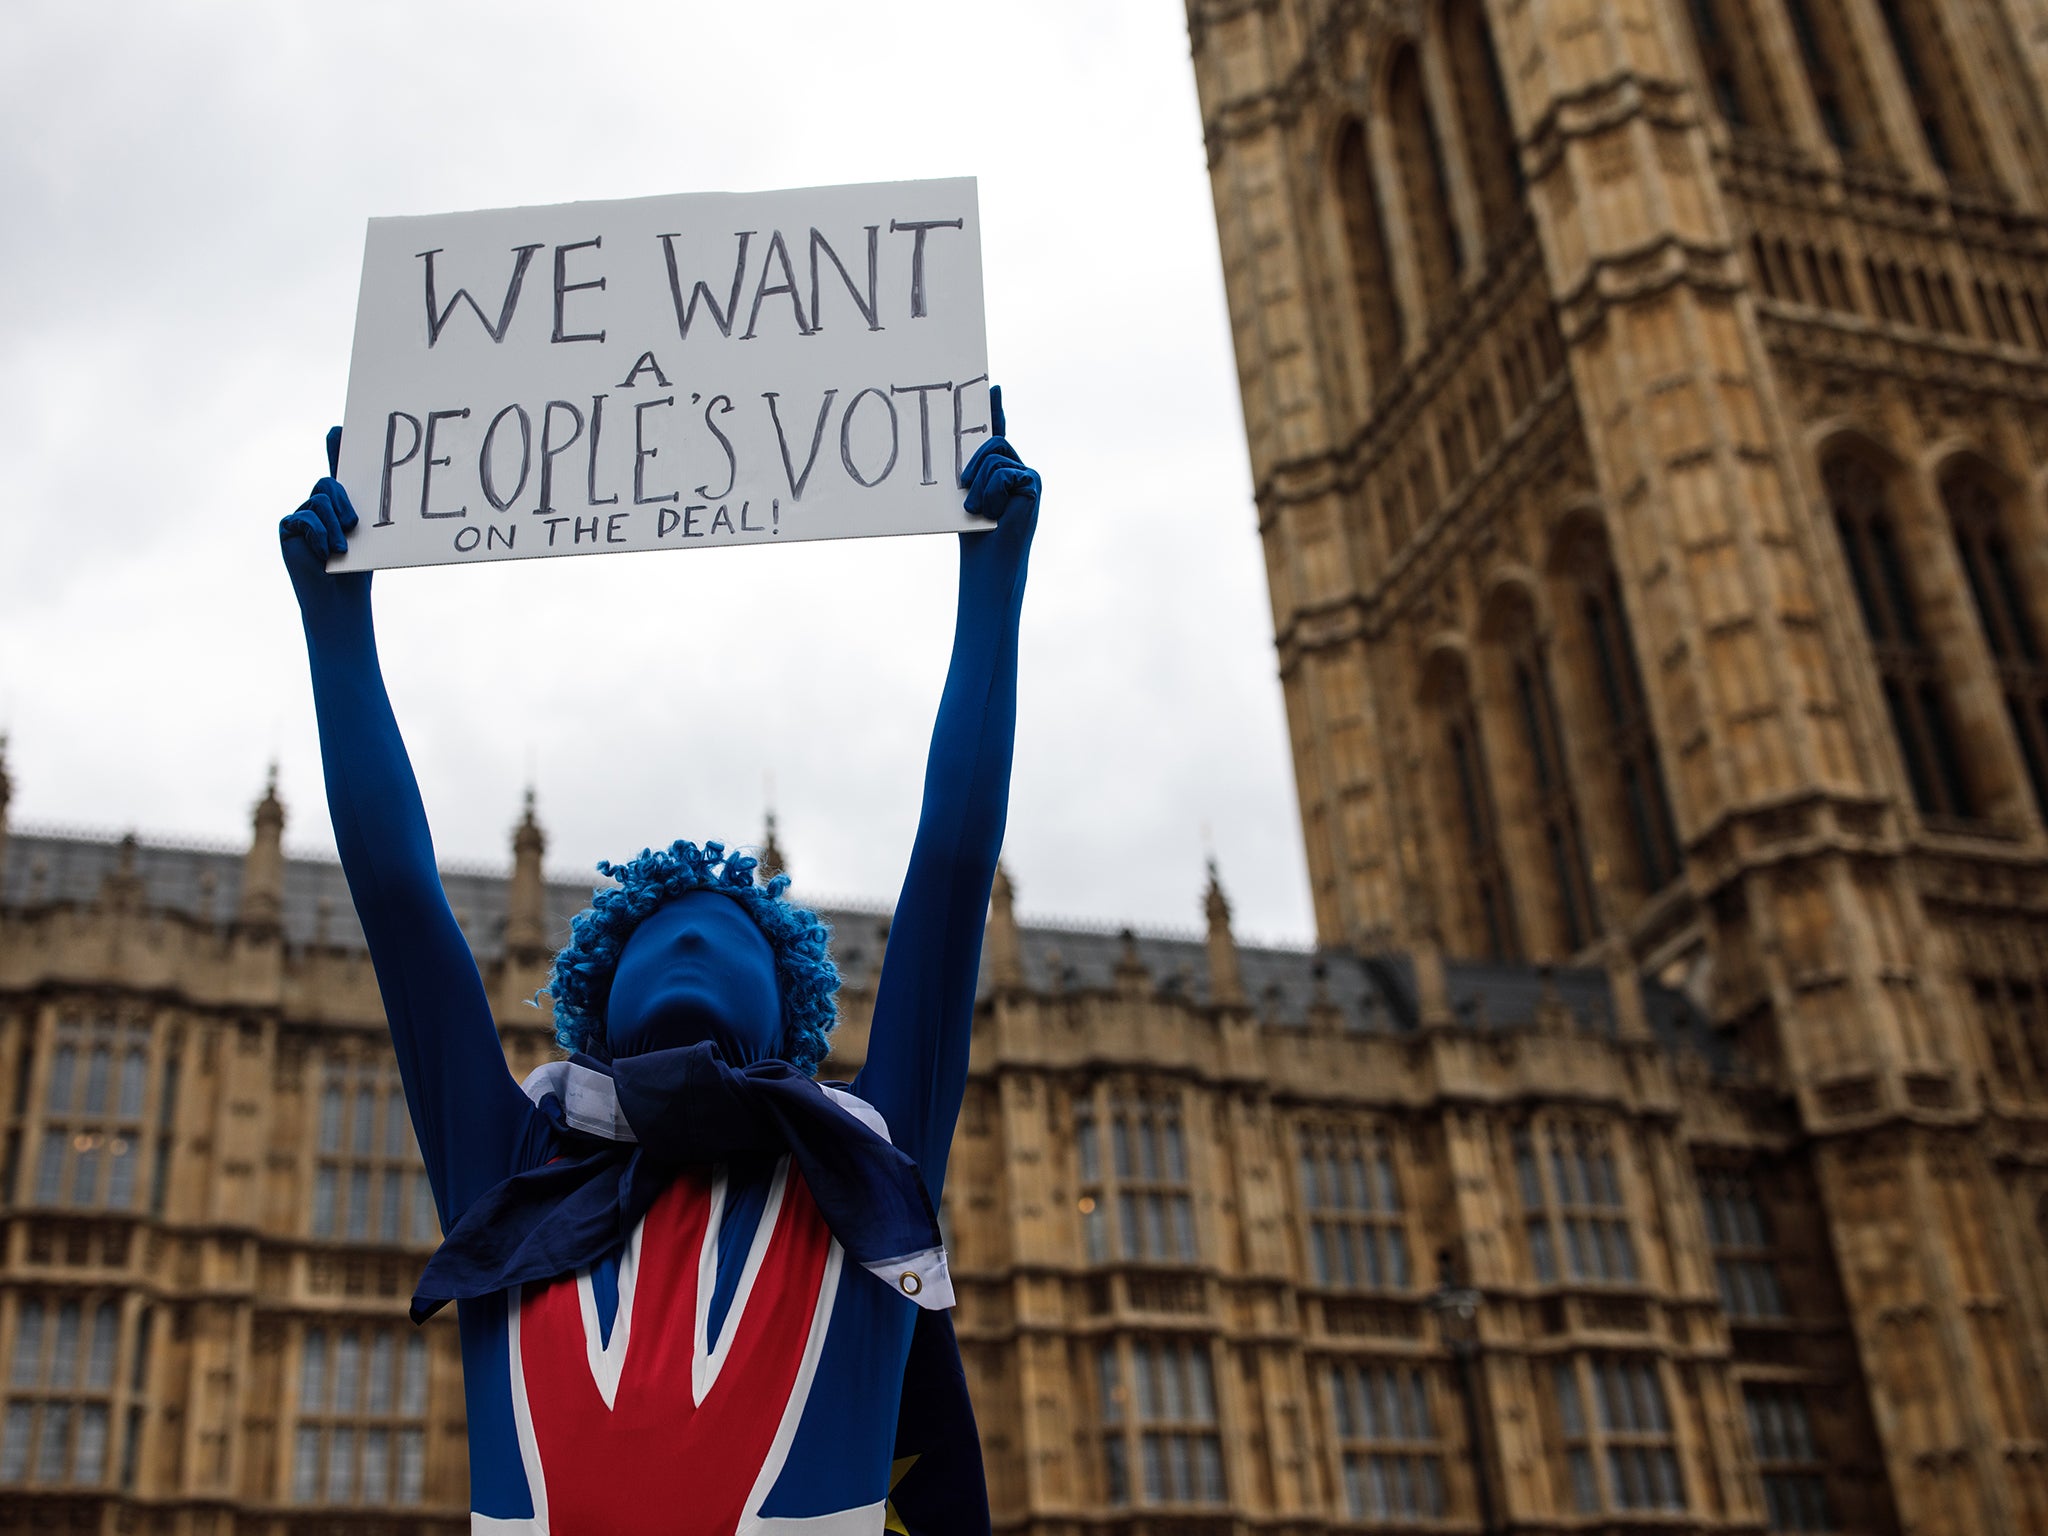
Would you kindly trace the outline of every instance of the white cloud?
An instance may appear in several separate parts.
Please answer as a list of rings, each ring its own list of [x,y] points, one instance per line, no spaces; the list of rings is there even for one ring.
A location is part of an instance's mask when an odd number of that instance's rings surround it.
[[[0,15],[0,188],[11,230],[0,252],[0,728],[11,729],[17,818],[236,839],[270,756],[281,758],[296,844],[329,846],[297,620],[269,530],[321,469],[320,436],[341,409],[363,222],[367,216],[680,191],[972,173],[982,178],[991,350],[1018,442],[1049,482],[1029,594],[1009,859],[1028,912],[1184,926],[1198,920],[1202,824],[1209,823],[1246,931],[1303,937],[1310,928],[1298,831],[1182,10],[1169,0],[974,8],[934,3],[854,8],[804,2],[775,7],[654,5],[14,5]],[[799,880],[815,892],[886,900],[902,872],[950,633],[954,553],[935,538],[389,573],[378,579],[382,656],[445,857],[501,864],[522,784],[536,778],[554,866],[576,866],[678,835],[757,837],[767,773]]]

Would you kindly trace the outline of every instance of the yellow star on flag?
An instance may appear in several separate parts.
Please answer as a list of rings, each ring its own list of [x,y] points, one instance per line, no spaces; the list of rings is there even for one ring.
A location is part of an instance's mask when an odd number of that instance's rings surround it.
[[[897,1459],[892,1464],[889,1489],[892,1494],[908,1472],[922,1456],[918,1454]],[[884,1532],[896,1532],[898,1536],[911,1536],[893,1502],[887,1502]]]

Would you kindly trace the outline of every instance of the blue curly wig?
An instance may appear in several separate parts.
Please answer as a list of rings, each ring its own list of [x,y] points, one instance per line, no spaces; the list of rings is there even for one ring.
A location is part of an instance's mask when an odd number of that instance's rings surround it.
[[[692,890],[713,890],[739,901],[774,950],[785,1031],[781,1056],[802,1071],[813,1074],[828,1052],[829,1035],[837,1023],[835,996],[841,980],[829,953],[829,929],[814,913],[784,900],[789,877],[779,874],[757,884],[755,858],[738,852],[728,855],[722,843],[679,840],[663,851],[646,850],[623,865],[600,861],[596,869],[618,883],[595,893],[591,906],[573,919],[571,942],[556,955],[549,985],[557,1040],[565,1048],[609,1060],[605,1015],[613,978],[627,942],[640,924],[666,902]]]

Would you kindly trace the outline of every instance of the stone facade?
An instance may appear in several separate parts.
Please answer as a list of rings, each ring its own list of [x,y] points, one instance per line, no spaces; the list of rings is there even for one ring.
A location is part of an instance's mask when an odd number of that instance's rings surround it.
[[[2048,13],[2034,0],[1189,0],[1188,10],[1320,936],[1332,948],[1442,950],[1533,963],[1595,960],[1685,989],[1733,1055],[1729,1076],[1684,1095],[1661,1143],[1617,1100],[1596,1116],[1630,1139],[1631,1203],[1668,1175],[1668,1205],[1631,1205],[1643,1250],[1630,1302],[1651,1320],[1626,1341],[1601,1331],[1514,1224],[1532,1198],[1477,1151],[1566,1107],[1531,1075],[1454,1114],[1445,1147],[1458,1207],[1439,1232],[1476,1290],[1484,1450],[1499,1497],[1481,1520],[1518,1531],[1574,1522],[1946,1533],[2048,1531],[2048,1120],[2048,521],[2042,502],[2048,459]],[[1661,1379],[1684,1487],[1642,1485],[1625,1456],[1641,1407],[1584,1393],[1605,1359]]]
[[[1175,936],[1018,924],[1006,878],[992,901],[969,1085],[944,1211],[961,1299],[956,1313],[1002,1530],[1348,1525],[1346,1488],[1468,1526],[1477,1504],[1466,1393],[1494,1373],[1524,1383],[1542,1351],[1459,1356],[1454,1255],[1464,1233],[1491,1255],[1542,1220],[1555,1264],[1591,1242],[1616,1284],[1490,1297],[1545,1341],[1673,1339],[1671,1404],[1685,1413],[1695,1377],[1726,1399],[1728,1365],[1688,1162],[1684,1107],[1732,1070],[1732,1055],[1686,998],[1630,973],[1238,947],[1221,890],[1211,883],[1203,930]],[[370,970],[338,866],[283,855],[284,807],[266,792],[242,851],[16,829],[0,865],[0,1532],[463,1530],[466,1474],[459,1358],[446,1316],[415,1332],[403,1320],[412,1282],[437,1237]],[[550,1056],[546,1015],[528,1004],[589,885],[542,878],[543,838],[530,810],[514,834],[512,873],[446,870],[449,899],[474,946],[514,1073]],[[827,908],[847,989],[828,1077],[857,1070],[888,921],[882,912]],[[1730,1462],[1692,1443],[1732,1435],[1723,1418],[1665,1427],[1642,1444],[1741,1492]],[[1760,1287],[1826,1287],[1828,1270],[1772,1252]],[[1551,1206],[1516,1206],[1518,1156],[1529,1169]],[[1800,1345],[1839,1371],[1841,1327]],[[1681,1234],[1683,1275],[1664,1274],[1671,1233]],[[1572,1183],[1543,1184],[1554,1147]],[[1545,1476],[1524,1454],[1513,1477]]]
[[[2048,534],[2047,4],[2025,0],[1190,0],[1189,8],[1321,944],[1314,952],[1238,947],[1218,885],[1185,936],[1018,924],[1007,881],[992,901],[970,1076],[944,1211],[998,1530],[1048,1536],[1350,1531],[1828,1531],[2023,1536],[2048,1526]],[[461,1388],[451,1325],[405,1326],[404,1298],[435,1237],[365,954],[338,868],[283,855],[284,806],[266,792],[246,847],[209,850],[15,828],[0,767],[0,1532],[454,1532],[465,1527]],[[588,885],[548,879],[530,806],[504,871],[446,871],[518,1073],[548,1056],[546,1015],[526,1006]],[[828,1076],[858,1068],[887,915],[833,908],[846,1014]]]

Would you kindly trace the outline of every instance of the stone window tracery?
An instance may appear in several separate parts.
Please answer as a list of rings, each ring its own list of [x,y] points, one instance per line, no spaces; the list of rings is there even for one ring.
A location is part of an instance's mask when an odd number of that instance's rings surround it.
[[[1677,1511],[1686,1508],[1686,1498],[1658,1362],[1651,1356],[1598,1353],[1562,1358],[1552,1366],[1553,1404],[1575,1510],[1581,1513],[1608,1511]]]
[[[2029,323],[2029,333],[2036,350],[2048,350],[2048,318],[2044,318],[2042,302],[2033,291],[2023,288],[2018,291],[2022,309]]]
[[[1320,1287],[1343,1290],[1408,1290],[1412,1278],[1402,1194],[1388,1139],[1383,1132],[1339,1125],[1306,1124],[1299,1128],[1298,1157],[1310,1276]]]
[[[1635,646],[1616,570],[1604,538],[1590,537],[1575,554],[1576,588],[1585,655],[1590,659],[1591,692],[1601,708],[1603,767],[1613,777],[1607,792],[1619,798],[1611,812],[1633,857],[1634,888],[1644,896],[1662,890],[1680,873],[1681,852]]]
[[[1206,1340],[1138,1338],[1105,1339],[1096,1352],[1105,1496],[1109,1504],[1212,1506],[1227,1502],[1213,1367]]]
[[[1336,1362],[1329,1367],[1329,1392],[1346,1507],[1351,1519],[1377,1522],[1443,1518],[1447,1514],[1441,1443],[1432,1411],[1428,1375],[1423,1368],[1403,1364]]]
[[[2002,282],[1987,283],[1981,278],[1973,280],[1973,287],[1988,335],[2009,345],[2020,347],[2030,345],[2021,331],[2010,288]]]
[[[1941,490],[1981,628],[1998,673],[2000,686],[2038,812],[2048,819],[2048,660],[2029,609],[2006,530],[2001,497],[1982,473],[1966,465],[1944,478]]]
[[[1443,25],[1462,134],[1478,195],[1485,245],[1492,251],[1503,245],[1520,220],[1524,183],[1516,137],[1487,22],[1479,0],[1451,0],[1444,12]]]
[[[1734,1319],[1777,1319],[1786,1314],[1776,1269],[1775,1249],[1770,1226],[1751,1179],[1738,1170],[1703,1171],[1700,1181],[1707,1228],[1715,1266],[1717,1285],[1725,1311]]]
[[[1957,185],[1985,189],[1992,179],[1982,136],[1969,104],[1970,93],[1963,87],[1943,25],[1938,0],[1874,0],[1930,155],[1944,176]]]
[[[1076,1100],[1074,1124],[1079,1181],[1078,1207],[1089,1262],[1194,1263],[1201,1257],[1194,1216],[1192,1178],[1179,1098],[1172,1094],[1125,1093],[1111,1092],[1104,1116],[1093,1093]]]
[[[1498,834],[1490,777],[1467,676],[1461,667],[1438,700],[1449,779],[1448,790],[1455,803],[1455,815],[1462,838],[1464,876],[1477,927],[1476,937],[1486,958],[1505,960],[1520,959],[1521,951]]]
[[[1818,114],[1828,138],[1844,156],[1882,163],[1891,157],[1879,127],[1874,99],[1853,30],[1839,0],[1784,0]]]
[[[1513,1135],[1513,1154],[1531,1267],[1539,1284],[1557,1284],[1562,1272],[1578,1283],[1635,1284],[1639,1278],[1629,1219],[1606,1129],[1582,1122],[1519,1127]]]
[[[89,1025],[74,1013],[59,1018],[46,1093],[46,1117],[35,1177],[34,1200],[39,1205],[128,1211],[135,1207],[144,1140],[144,1104],[149,1071],[150,1037],[146,1023],[119,1024],[104,1015]]]
[[[1756,50],[1756,25],[1749,11],[1749,0],[1688,0],[1687,10],[1701,67],[1715,105],[1730,128],[1778,135],[1784,131],[1783,115],[1769,80],[1766,63]]]
[[[50,1298],[30,1294],[17,1303],[4,1419],[0,1417],[0,1485],[99,1486],[107,1481],[114,1421],[112,1399],[120,1337],[120,1309],[117,1301],[72,1295]]]
[[[2044,1010],[2043,991],[2033,980],[2023,977],[1979,975],[1971,980],[1972,995],[2000,1085],[2016,1097],[2048,1099],[2048,1010]]]
[[[1864,262],[1866,277],[1879,311],[1884,318],[1906,324],[1920,323],[1913,313],[1904,289],[1902,275],[1896,263],[1879,264],[1874,258],[1866,257]]]
[[[415,1331],[383,1327],[307,1328],[301,1344],[297,1425],[293,1443],[291,1497],[297,1504],[418,1504],[424,1491],[428,1350],[426,1338]]]
[[[1768,1528],[1773,1531],[1822,1532],[1835,1530],[1826,1494],[1824,1461],[1815,1444],[1804,1394],[1796,1387],[1747,1383],[1743,1390],[1746,1414],[1764,1488]]]
[[[1422,285],[1426,314],[1425,327],[1434,326],[1448,315],[1466,257],[1453,215],[1441,142],[1430,113],[1416,47],[1405,44],[1387,74],[1387,100],[1407,216],[1406,229]]]
[[[1336,172],[1354,293],[1360,310],[1371,391],[1376,395],[1384,391],[1398,374],[1405,341],[1402,318],[1394,290],[1382,206],[1382,192],[1372,166],[1364,126],[1353,119],[1340,136],[1336,160]]]
[[[317,1114],[317,1153],[309,1221],[313,1237],[364,1243],[423,1245],[436,1240],[438,1220],[396,1072],[376,1066],[331,1063],[325,1072]]]
[[[1838,452],[1823,465],[1823,479],[1877,668],[1882,695],[1904,763],[1915,804],[1924,814],[1955,819],[1972,818],[1976,809],[1956,747],[1946,687],[1935,652],[1920,621],[1906,571],[1886,485],[1879,469],[1860,453]]]
[[[1524,604],[1510,621],[1505,640],[1512,713],[1518,725],[1530,775],[1531,802],[1558,921],[1558,935],[1567,954],[1583,948],[1597,931],[1592,883],[1575,800],[1546,647],[1536,633],[1533,614]]]

